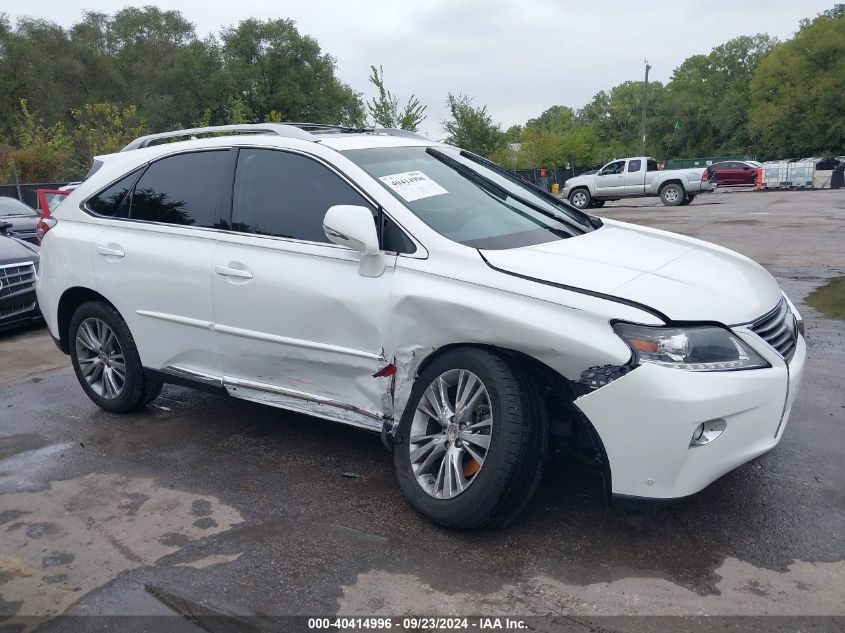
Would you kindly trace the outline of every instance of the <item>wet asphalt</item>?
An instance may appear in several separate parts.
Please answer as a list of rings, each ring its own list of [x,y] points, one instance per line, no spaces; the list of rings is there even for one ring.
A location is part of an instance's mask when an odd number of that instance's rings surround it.
[[[553,454],[537,496],[514,526],[494,532],[452,532],[430,525],[405,504],[394,482],[392,460],[375,435],[260,405],[177,387],[166,387],[161,397],[142,412],[121,417],[98,410],[84,395],[63,356],[45,345],[45,329],[0,335],[0,365],[15,350],[15,367],[0,376],[0,624],[32,629],[35,615],[184,615],[199,605],[210,614],[262,615],[553,614],[568,616],[568,630],[632,630],[626,622],[600,618],[617,615],[845,615],[845,322],[826,319],[803,303],[803,298],[828,279],[845,274],[845,251],[840,242],[845,226],[845,194],[801,194],[726,194],[674,210],[646,203],[609,203],[600,214],[707,238],[752,256],[772,270],[806,319],[809,356],[804,382],[782,442],[775,450],[731,472],[697,495],[668,505],[645,504],[634,508],[606,507],[600,474],[574,463],[567,454]],[[45,628],[72,631],[80,621],[56,620]],[[38,350],[39,358],[28,360],[20,349]],[[45,354],[59,369],[44,369]]]

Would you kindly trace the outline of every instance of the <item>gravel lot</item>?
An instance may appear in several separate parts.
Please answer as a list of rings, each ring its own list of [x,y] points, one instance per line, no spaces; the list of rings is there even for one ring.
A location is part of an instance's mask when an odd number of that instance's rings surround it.
[[[255,615],[554,614],[560,631],[673,630],[676,621],[607,619],[602,616],[683,615],[845,615],[845,323],[826,319],[802,303],[807,294],[830,278],[845,275],[845,191],[812,192],[733,192],[701,197],[688,207],[668,208],[654,200],[608,203],[599,215],[675,231],[722,244],[758,260],[773,272],[806,318],[810,358],[805,381],[783,441],[776,450],[722,478],[700,494],[668,506],[647,506],[634,513],[604,506],[600,477],[555,457],[535,499],[516,526],[489,533],[453,533],[428,524],[405,505],[394,483],[391,459],[374,435],[254,404],[173,387],[144,412],[117,417],[98,410],[82,393],[66,358],[57,351],[44,328],[0,336],[0,624],[37,625],[25,616],[201,613]],[[80,629],[82,620],[62,619],[46,623],[46,629]],[[189,620],[173,618],[171,625],[199,631]],[[538,631],[553,627],[539,620]]]

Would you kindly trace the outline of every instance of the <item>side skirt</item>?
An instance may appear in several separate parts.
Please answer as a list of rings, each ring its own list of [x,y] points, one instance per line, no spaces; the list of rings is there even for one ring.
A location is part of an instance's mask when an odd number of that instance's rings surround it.
[[[174,366],[169,366],[159,370],[144,368],[144,374],[147,379],[164,383],[189,387],[204,391],[242,399],[353,426],[375,432],[381,432],[385,419],[377,414],[343,402],[317,395],[262,383],[225,376],[221,378]]]

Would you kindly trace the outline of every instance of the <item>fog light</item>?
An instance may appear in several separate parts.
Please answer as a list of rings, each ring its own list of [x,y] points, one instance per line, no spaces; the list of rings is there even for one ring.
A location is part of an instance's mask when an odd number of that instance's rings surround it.
[[[709,443],[718,438],[725,431],[727,423],[722,419],[716,419],[700,424],[693,433],[690,443],[690,447],[701,446]]]

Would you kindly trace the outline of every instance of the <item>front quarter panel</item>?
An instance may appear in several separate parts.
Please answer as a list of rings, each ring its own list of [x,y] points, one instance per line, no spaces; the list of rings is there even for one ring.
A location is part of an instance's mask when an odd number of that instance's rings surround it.
[[[492,346],[524,353],[544,363],[571,380],[577,380],[586,368],[606,364],[624,365],[630,358],[630,349],[613,332],[609,322],[613,318],[629,318],[646,321],[651,317],[631,307],[519,279],[489,270],[474,253],[483,271],[469,258],[463,261],[461,280],[442,270],[432,270],[432,262],[399,258],[393,289],[390,355],[397,369],[394,385],[394,416],[399,419],[407,404],[419,366],[425,359],[445,346],[460,344],[474,344]]]

